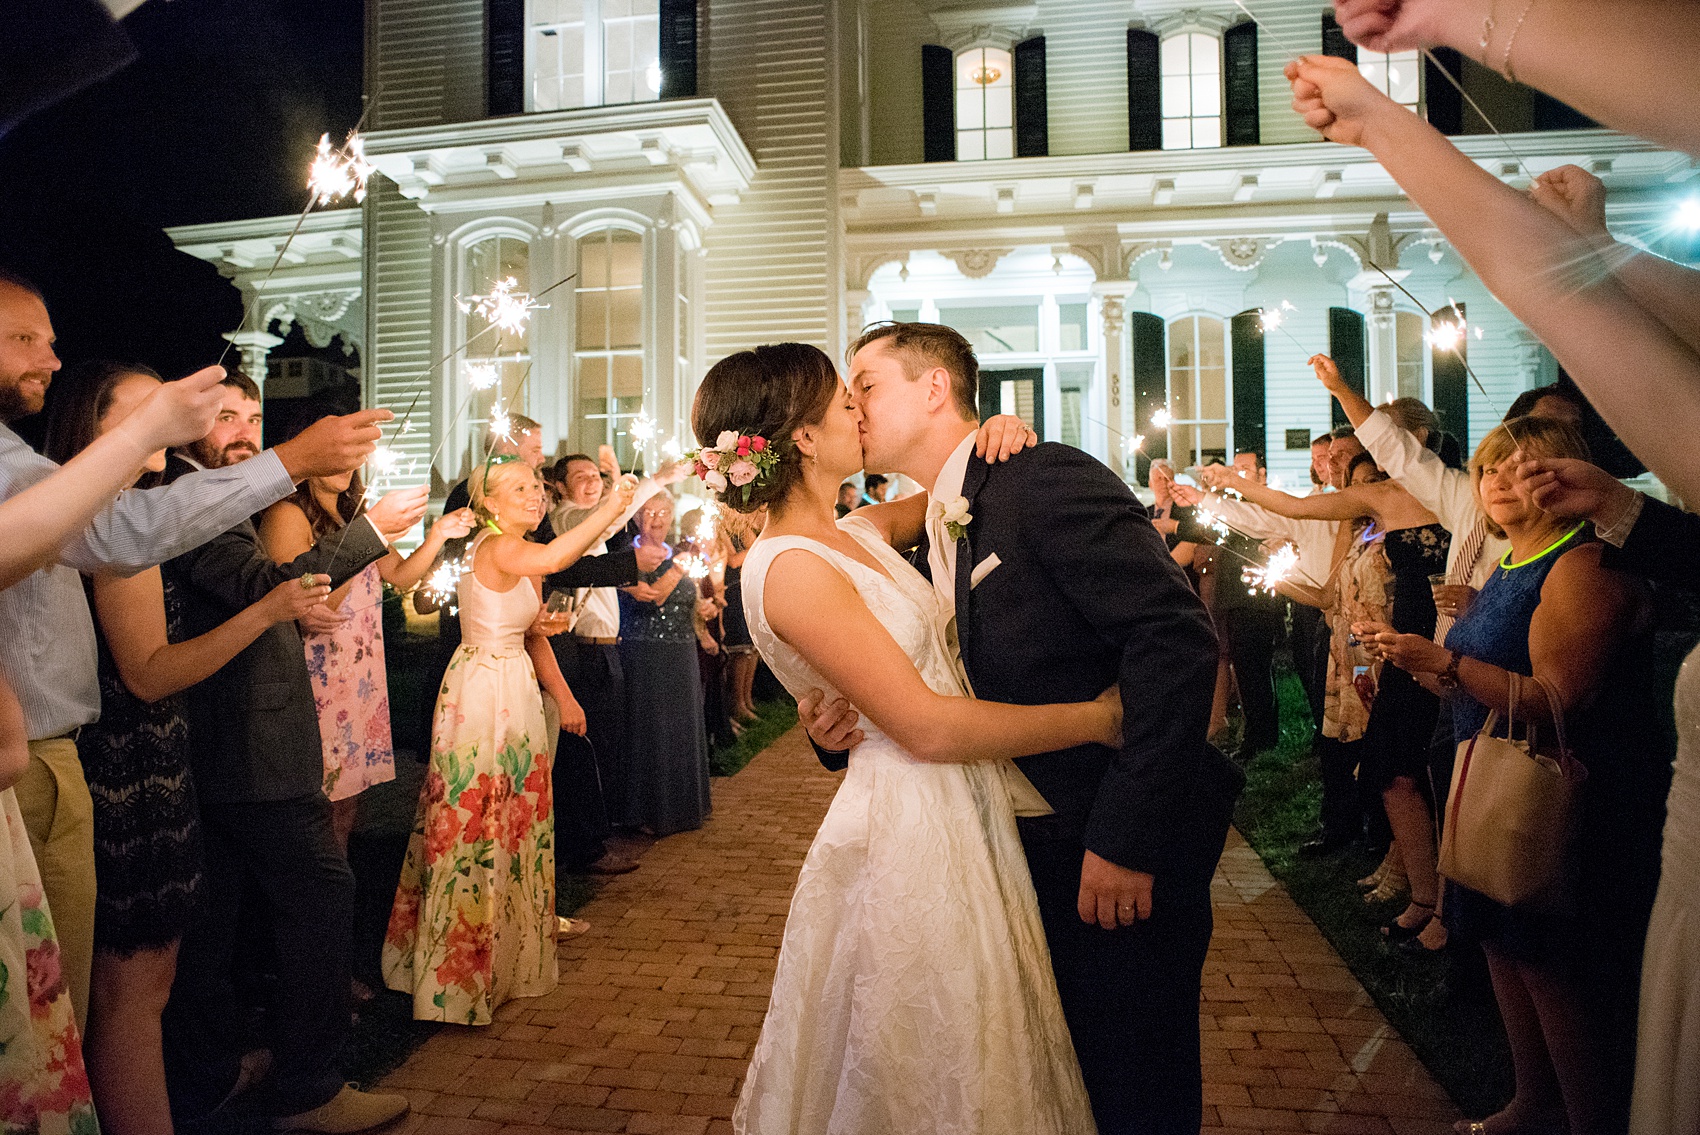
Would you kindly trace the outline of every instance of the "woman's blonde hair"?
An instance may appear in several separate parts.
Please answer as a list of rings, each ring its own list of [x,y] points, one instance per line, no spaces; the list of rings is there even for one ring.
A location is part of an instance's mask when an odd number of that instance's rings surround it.
[[[524,461],[510,459],[506,461],[485,462],[473,471],[468,482],[470,503],[480,522],[492,522],[496,519],[493,513],[487,506],[487,498],[511,480],[527,477],[537,481],[539,475]]]
[[[1526,457],[1567,458],[1587,461],[1591,459],[1587,444],[1575,427],[1561,420],[1534,416],[1525,416],[1506,420],[1485,436],[1470,459],[1469,468],[1479,508],[1486,518],[1486,511],[1481,504],[1481,484],[1484,470],[1499,465],[1519,449]],[[1487,525],[1495,535],[1503,537],[1506,533],[1488,517]]]
[[[1438,419],[1433,410],[1419,399],[1412,397],[1401,397],[1383,405],[1380,410],[1396,424],[1414,435],[1419,429],[1426,430],[1425,446],[1431,450],[1439,450],[1441,431]]]

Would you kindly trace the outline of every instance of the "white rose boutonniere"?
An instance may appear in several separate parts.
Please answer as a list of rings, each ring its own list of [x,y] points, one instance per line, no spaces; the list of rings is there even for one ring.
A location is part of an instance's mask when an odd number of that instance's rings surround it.
[[[935,516],[943,520],[948,535],[953,541],[963,539],[967,533],[967,527],[973,520],[966,497],[959,496],[949,501],[935,501],[932,506]]]

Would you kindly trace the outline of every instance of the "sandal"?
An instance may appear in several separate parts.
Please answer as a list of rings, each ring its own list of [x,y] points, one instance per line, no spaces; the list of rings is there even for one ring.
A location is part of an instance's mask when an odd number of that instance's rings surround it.
[[[1390,945],[1398,945],[1408,940],[1415,939],[1427,926],[1434,916],[1434,905],[1413,901],[1408,905],[1429,912],[1415,926],[1408,926],[1399,922],[1397,917],[1382,926],[1381,933],[1384,941]]]

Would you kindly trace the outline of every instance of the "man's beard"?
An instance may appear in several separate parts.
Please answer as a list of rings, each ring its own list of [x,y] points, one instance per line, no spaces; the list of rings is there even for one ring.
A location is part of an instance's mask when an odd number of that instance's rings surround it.
[[[14,382],[0,382],[0,422],[13,422],[41,411],[44,401],[33,401],[22,392],[22,385],[26,380],[37,379],[41,380],[45,389],[51,380],[51,375],[44,375],[31,372],[19,376]]]
[[[228,444],[216,452],[209,452],[198,445],[191,449],[191,454],[204,466],[210,469],[225,468],[257,455],[259,451],[246,441],[239,441]]]

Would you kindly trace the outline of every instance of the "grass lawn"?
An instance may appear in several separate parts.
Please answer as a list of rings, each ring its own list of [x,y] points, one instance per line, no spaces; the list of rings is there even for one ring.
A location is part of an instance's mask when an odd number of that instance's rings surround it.
[[[1284,672],[1279,683],[1283,733],[1278,748],[1260,753],[1247,765],[1248,783],[1236,813],[1236,826],[1335,948],[1395,1028],[1467,1115],[1489,1114],[1510,1099],[1512,1084],[1508,1047],[1481,961],[1456,951],[1442,958],[1411,958],[1384,948],[1378,928],[1402,909],[1403,901],[1374,907],[1364,903],[1354,882],[1377,865],[1362,851],[1316,859],[1298,856],[1297,848],[1317,831],[1320,799],[1319,769],[1310,751],[1312,726],[1302,689],[1294,673]]]
[[[798,723],[796,703],[782,694],[774,698],[757,701],[756,707],[760,720],[747,727],[741,735],[729,744],[715,744],[710,756],[710,771],[712,776],[719,777],[731,776],[743,769],[751,760],[775,740]]]

